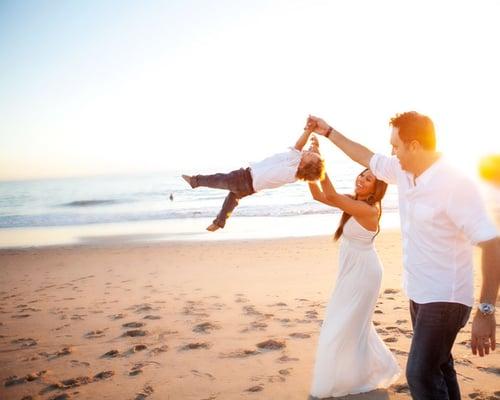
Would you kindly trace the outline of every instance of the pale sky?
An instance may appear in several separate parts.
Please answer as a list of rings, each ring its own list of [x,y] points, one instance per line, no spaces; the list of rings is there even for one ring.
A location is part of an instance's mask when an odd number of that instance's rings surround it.
[[[322,117],[347,136],[378,152],[390,152],[388,120],[397,112],[415,110],[430,116],[436,124],[439,149],[464,167],[474,169],[479,156],[500,151],[500,60],[498,54],[500,31],[500,4],[499,0],[453,1],[356,0],[344,1],[240,1],[236,0],[188,1],[6,1],[0,1],[0,180],[110,173],[140,173],[148,171],[234,169],[284,149],[295,142],[309,113]],[[324,141],[322,147],[331,166],[341,154]]]

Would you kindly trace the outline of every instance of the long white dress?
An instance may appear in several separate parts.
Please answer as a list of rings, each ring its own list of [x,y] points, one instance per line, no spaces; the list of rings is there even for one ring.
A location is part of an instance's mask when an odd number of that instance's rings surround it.
[[[319,337],[311,391],[311,395],[318,398],[334,397],[365,392],[389,386],[397,380],[400,374],[400,369],[393,355],[378,335],[373,324],[372,319],[380,288],[382,276],[382,267],[372,240],[375,233],[363,228],[352,216],[344,226],[339,255],[339,267],[336,285],[329,303]]]

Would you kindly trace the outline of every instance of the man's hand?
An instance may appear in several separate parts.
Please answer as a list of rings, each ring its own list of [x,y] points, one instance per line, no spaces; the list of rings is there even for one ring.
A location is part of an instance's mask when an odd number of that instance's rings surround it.
[[[482,357],[489,354],[490,348],[495,351],[496,343],[495,333],[496,323],[495,315],[484,315],[478,312],[474,317],[472,324],[471,337],[471,344],[472,352],[475,356],[478,352],[480,357]]]
[[[325,136],[329,128],[329,125],[322,119],[321,118],[310,115],[309,116],[306,125],[305,129],[311,129],[312,131],[322,135],[323,136]]]

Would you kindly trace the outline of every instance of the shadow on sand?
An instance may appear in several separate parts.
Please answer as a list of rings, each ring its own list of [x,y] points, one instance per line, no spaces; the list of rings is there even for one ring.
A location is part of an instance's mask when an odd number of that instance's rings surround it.
[[[307,400],[389,400],[390,398],[387,390],[379,389],[365,393],[354,395],[349,395],[340,397],[318,398],[313,396],[309,396]]]

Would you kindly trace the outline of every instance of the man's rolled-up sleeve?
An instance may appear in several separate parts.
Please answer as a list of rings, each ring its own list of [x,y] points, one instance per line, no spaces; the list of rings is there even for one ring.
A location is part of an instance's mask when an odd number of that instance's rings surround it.
[[[498,236],[498,232],[495,226],[489,217],[478,187],[472,181],[464,179],[450,194],[447,205],[447,213],[450,218],[459,229],[463,231],[472,244],[476,245],[482,242],[490,240]]]
[[[379,179],[389,184],[397,184],[397,174],[401,169],[398,158],[394,156],[389,157],[381,154],[375,154],[371,157],[369,165],[370,169],[375,176]]]

